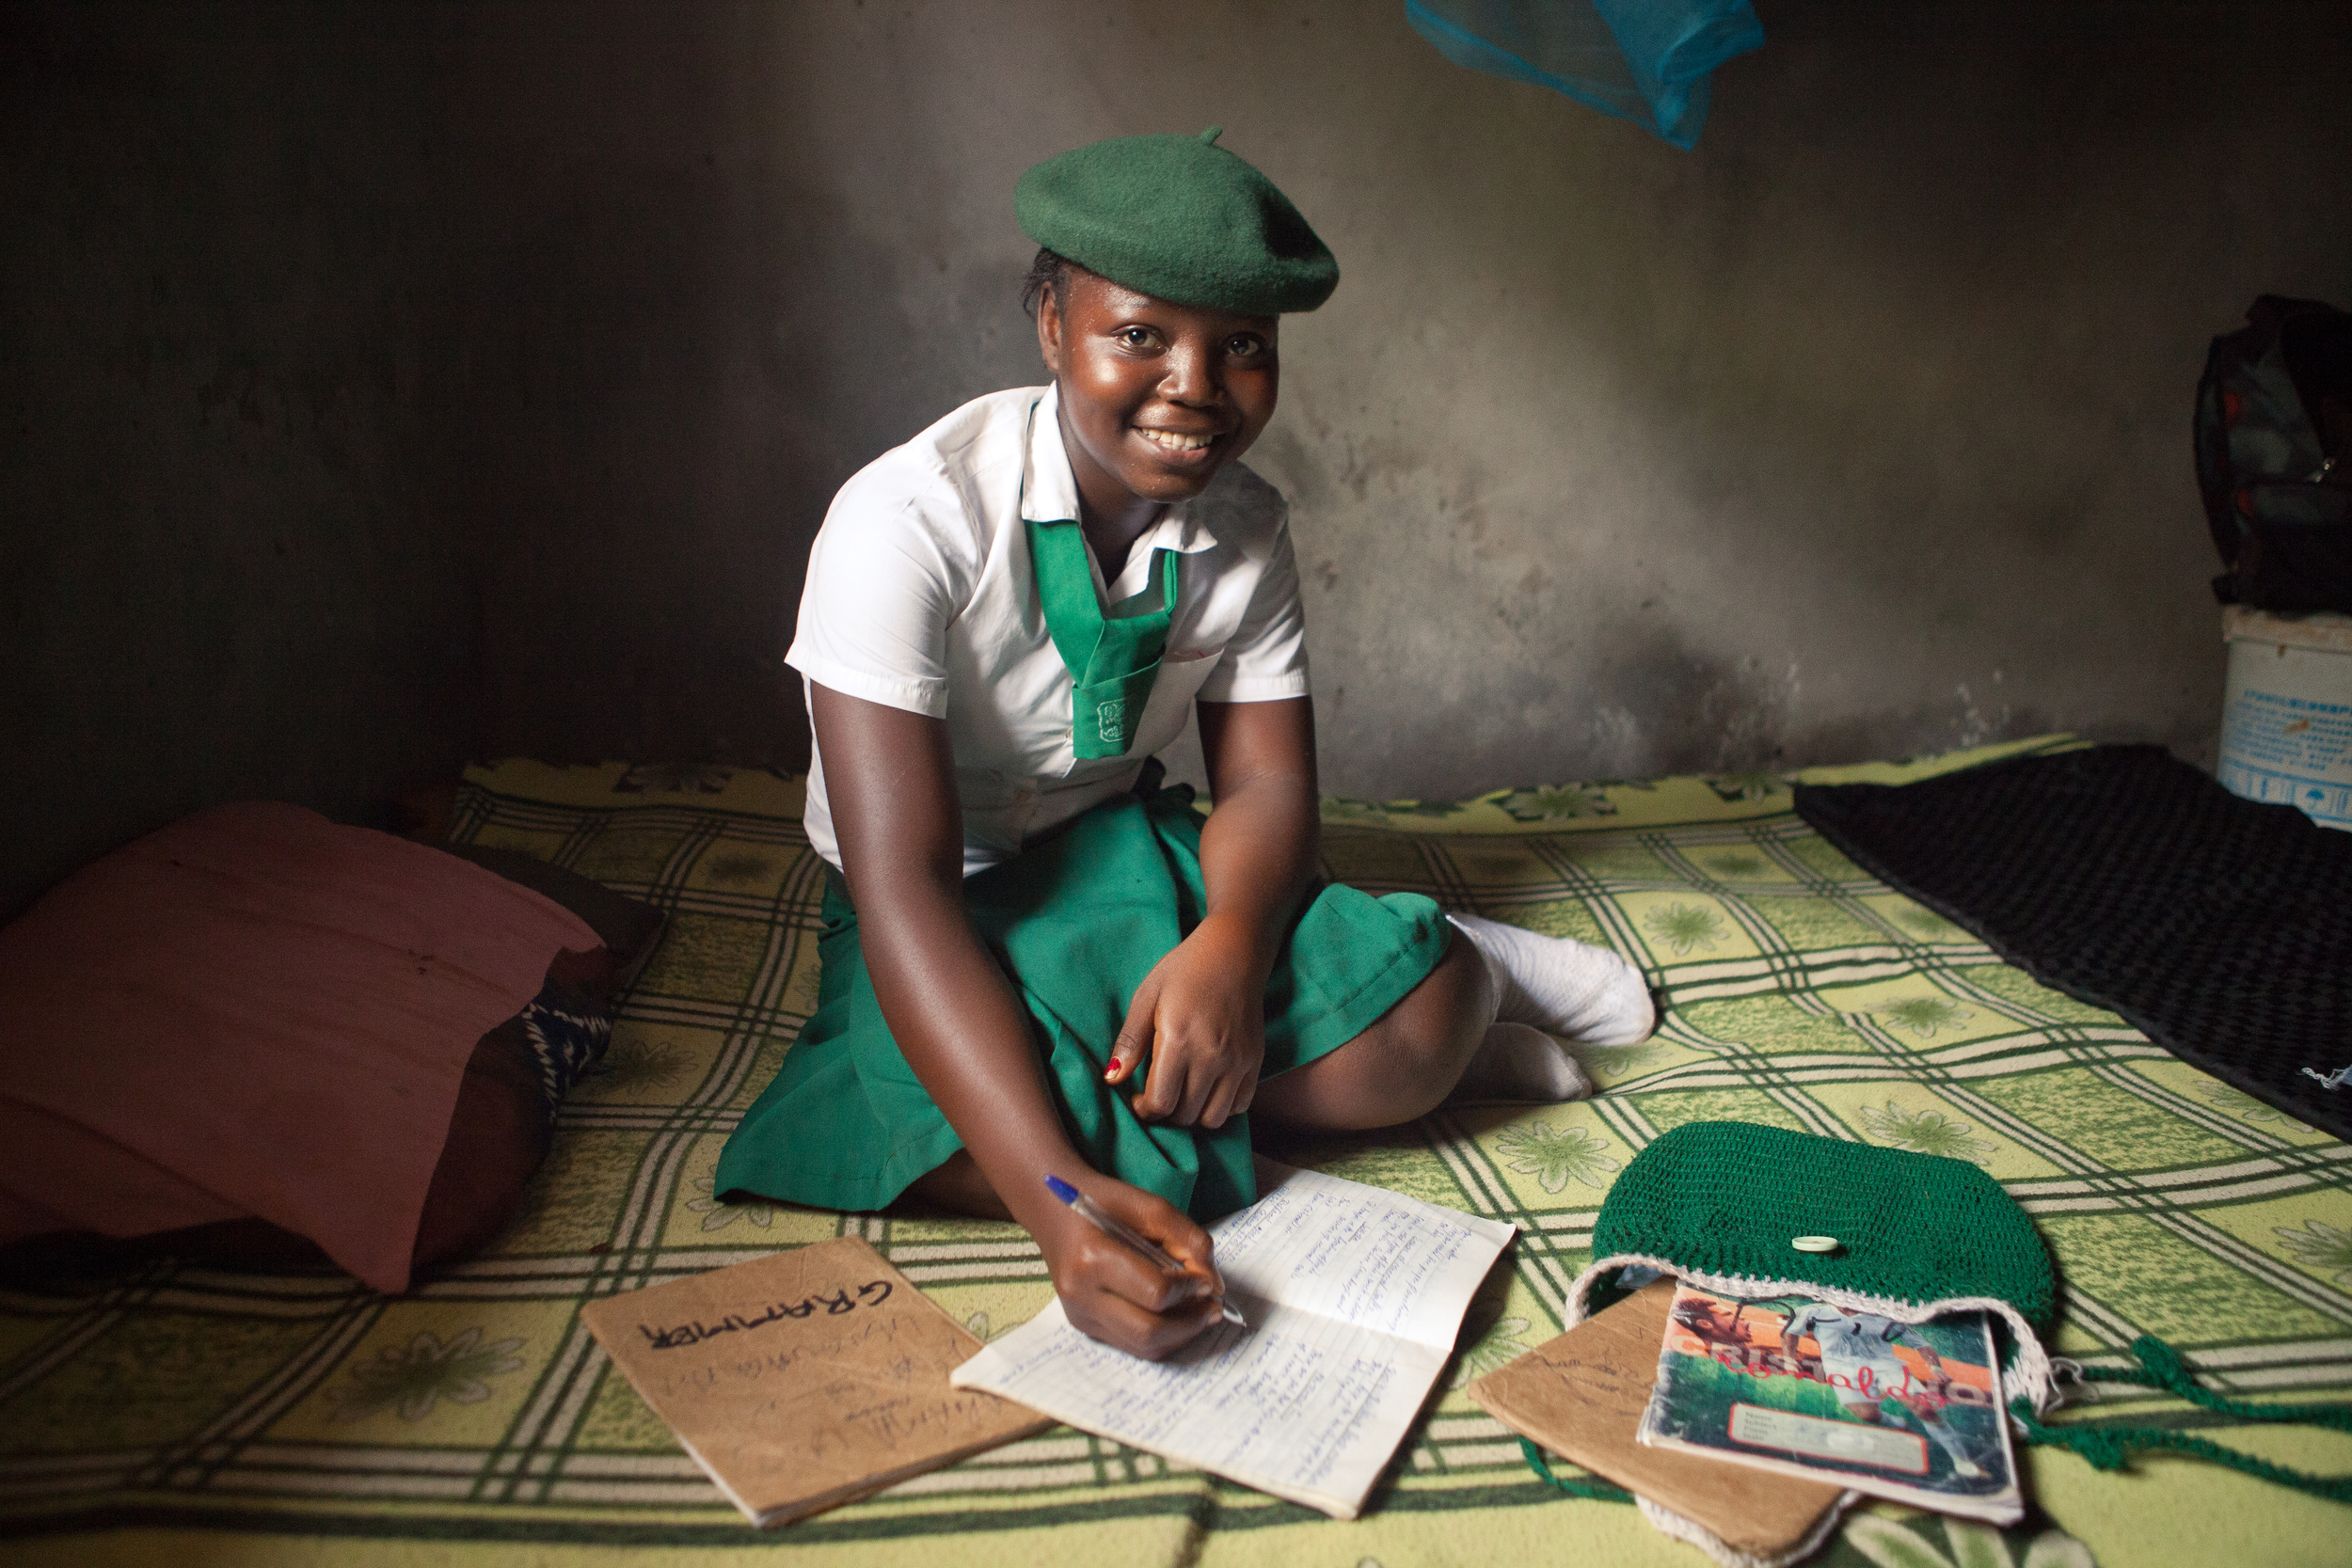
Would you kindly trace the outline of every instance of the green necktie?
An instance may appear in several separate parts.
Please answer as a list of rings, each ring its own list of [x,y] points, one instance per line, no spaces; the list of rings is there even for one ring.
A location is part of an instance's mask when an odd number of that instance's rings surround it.
[[[1026,519],[1027,537],[1047,626],[1056,646],[1075,685],[1073,701],[1073,745],[1078,759],[1095,759],[1126,755],[1153,686],[1178,596],[1177,552],[1154,549],[1153,570],[1162,582],[1162,604],[1158,610],[1106,619],[1098,601],[1079,522],[1046,523]]]

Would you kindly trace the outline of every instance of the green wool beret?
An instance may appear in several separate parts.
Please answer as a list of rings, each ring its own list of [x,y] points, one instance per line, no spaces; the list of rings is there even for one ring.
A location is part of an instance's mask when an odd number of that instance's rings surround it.
[[[1073,150],[1027,169],[1015,185],[1015,210],[1021,228],[1035,243],[1116,283],[1175,303],[1256,316],[1312,310],[1328,297],[1338,283],[1337,261],[1287,198],[1253,166],[1214,143],[1222,130],[1214,126],[1198,137],[1162,135],[1113,138]]]

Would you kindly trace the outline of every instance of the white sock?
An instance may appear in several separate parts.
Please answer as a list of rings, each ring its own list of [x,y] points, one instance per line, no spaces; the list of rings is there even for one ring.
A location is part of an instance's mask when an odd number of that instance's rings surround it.
[[[1454,1102],[1486,1101],[1553,1103],[1581,1099],[1593,1090],[1589,1078],[1560,1041],[1531,1025],[1499,1022],[1488,1028],[1482,1043],[1447,1100]]]
[[[1613,952],[1565,938],[1554,938],[1474,915],[1454,913],[1447,917],[1468,938],[1485,960],[1500,995],[1499,1020],[1526,1024],[1572,1039],[1601,1045],[1632,1044],[1649,1036],[1655,1024],[1655,1012],[1643,974]]]

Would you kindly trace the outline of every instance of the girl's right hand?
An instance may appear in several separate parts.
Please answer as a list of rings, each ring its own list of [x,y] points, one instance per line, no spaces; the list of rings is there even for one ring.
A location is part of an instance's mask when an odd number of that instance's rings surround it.
[[[1088,1336],[1145,1360],[1164,1360],[1222,1319],[1209,1235],[1174,1206],[1137,1188],[1093,1172],[1067,1176],[1089,1197],[1185,1265],[1185,1273],[1174,1275],[1057,1202],[1051,1225],[1036,1232],[1057,1294],[1072,1323]]]

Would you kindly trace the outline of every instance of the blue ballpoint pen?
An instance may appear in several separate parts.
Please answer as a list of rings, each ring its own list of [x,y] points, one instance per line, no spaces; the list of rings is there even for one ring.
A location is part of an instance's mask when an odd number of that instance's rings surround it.
[[[1137,1252],[1171,1275],[1188,1272],[1182,1263],[1149,1239],[1125,1225],[1062,1179],[1050,1175],[1044,1179],[1050,1192],[1098,1229]],[[1219,1278],[1219,1306],[1225,1321],[1247,1328],[1243,1316],[1223,1296],[1223,1281]]]

